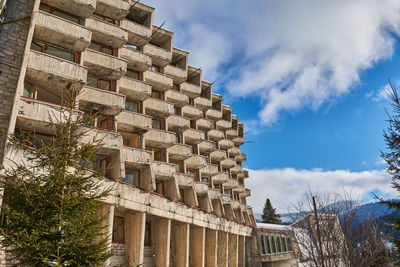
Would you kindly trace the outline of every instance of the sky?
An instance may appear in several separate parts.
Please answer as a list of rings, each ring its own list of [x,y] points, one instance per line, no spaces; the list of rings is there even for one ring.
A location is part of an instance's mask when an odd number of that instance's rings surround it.
[[[249,0],[245,1],[225,0],[168,0],[142,0],[143,3],[155,7],[154,23],[174,32],[173,46],[189,51],[189,64],[203,69],[203,80],[214,82],[213,91],[223,95],[224,103],[232,106],[233,112],[245,125],[245,143],[241,148],[248,158],[243,166],[250,171],[250,178],[245,181],[251,192],[248,202],[256,213],[260,213],[267,197],[279,212],[286,212],[303,199],[303,194],[309,186],[313,191],[337,193],[343,189],[350,190],[353,196],[366,202],[374,200],[372,192],[384,198],[396,197],[396,193],[391,187],[391,177],[384,172],[385,165],[380,157],[380,151],[386,148],[381,132],[387,126],[385,109],[391,110],[385,95],[390,80],[395,85],[400,85],[400,0],[301,0]]]

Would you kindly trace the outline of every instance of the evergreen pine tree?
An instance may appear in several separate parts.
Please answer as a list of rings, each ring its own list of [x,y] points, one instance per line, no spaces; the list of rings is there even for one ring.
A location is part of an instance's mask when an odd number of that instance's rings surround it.
[[[282,224],[279,214],[276,214],[276,209],[274,209],[268,197],[264,205],[262,217],[262,222],[265,223],[278,224]]]
[[[79,111],[74,110],[76,93],[74,89],[66,91],[59,117],[55,113],[49,114],[50,122],[47,128],[56,134],[44,142],[32,133],[22,132],[12,135],[9,139],[14,155],[23,155],[25,160],[17,163],[14,158],[6,159],[0,183],[4,190],[0,231],[1,238],[0,243],[16,260],[20,262],[18,266],[99,266],[111,256],[103,223],[104,217],[100,216],[101,205],[99,201],[109,195],[111,188],[106,188],[103,183],[105,170],[92,171],[93,167],[93,160],[101,148],[101,141],[95,137],[85,144],[81,142],[82,138],[88,134],[89,128],[82,127],[87,121]]]

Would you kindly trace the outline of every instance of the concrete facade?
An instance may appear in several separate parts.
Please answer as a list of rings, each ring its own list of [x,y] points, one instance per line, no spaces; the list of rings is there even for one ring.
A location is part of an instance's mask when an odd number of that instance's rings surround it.
[[[110,237],[110,248],[116,252],[106,265],[114,266],[244,266],[246,241],[255,225],[252,209],[245,202],[251,191],[244,186],[249,173],[241,168],[246,156],[239,150],[244,141],[244,128],[229,106],[223,105],[222,96],[212,93],[212,84],[202,80],[202,70],[197,66],[188,66],[188,52],[173,47],[173,32],[153,26],[154,8],[133,1],[117,0],[17,0],[8,2],[4,15],[5,21],[20,18],[25,20],[0,26],[0,130],[11,133],[20,129],[35,130],[38,135],[48,136],[53,130],[46,128],[49,111],[56,115],[59,108],[62,90],[75,84],[80,90],[77,106],[83,112],[99,114],[91,131],[103,137],[104,147],[99,158],[113,165],[104,185],[115,184],[113,194],[103,201],[102,214],[108,215],[106,235]],[[16,162],[23,160],[24,155],[5,145],[5,140],[0,140],[0,154]]]

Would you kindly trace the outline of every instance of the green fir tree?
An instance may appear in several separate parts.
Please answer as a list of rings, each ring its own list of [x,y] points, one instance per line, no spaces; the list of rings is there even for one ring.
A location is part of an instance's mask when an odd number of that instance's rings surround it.
[[[282,224],[279,214],[276,214],[276,209],[274,208],[273,207],[270,201],[271,200],[267,198],[267,199],[264,205],[262,217],[262,222],[265,223],[278,224]]]
[[[105,234],[104,219],[100,214],[101,205],[100,200],[108,196],[111,190],[103,185],[105,169],[94,170],[93,162],[101,147],[101,140],[96,137],[84,143],[80,142],[90,129],[83,127],[88,119],[75,109],[75,89],[65,91],[63,103],[60,109],[60,116],[55,113],[49,115],[50,121],[47,130],[55,135],[44,140],[29,132],[20,132],[9,137],[9,147],[15,155],[23,155],[25,160],[20,162],[16,162],[17,157],[6,159],[2,171],[1,186],[4,190],[0,231],[1,238],[0,243],[19,262],[17,266],[100,266],[112,255],[108,248],[108,238]]]

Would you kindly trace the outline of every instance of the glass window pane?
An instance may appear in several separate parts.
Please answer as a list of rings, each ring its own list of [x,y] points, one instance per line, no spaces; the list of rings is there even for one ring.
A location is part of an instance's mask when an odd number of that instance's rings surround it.
[[[101,45],[100,45],[96,43],[92,43],[94,42],[90,43],[89,47],[87,47],[93,50],[98,51],[100,52],[101,50]]]
[[[102,90],[110,91],[110,83],[109,81],[99,80],[99,89],[104,89]]]
[[[260,236],[260,240],[262,249],[262,254],[266,254],[265,250],[264,237],[262,236]]]
[[[133,185],[138,187],[139,185],[139,171],[133,170],[126,170],[125,179],[124,177],[123,182]]]
[[[56,10],[54,10],[53,13],[56,16],[63,18],[67,20],[75,23],[80,24],[80,18],[75,16],[70,15],[60,11]]]
[[[137,102],[130,101],[126,101],[125,104],[125,109],[129,111],[135,112],[139,112],[139,103]]]
[[[63,50],[55,47],[51,46],[48,45],[47,50],[47,54],[49,54],[53,56],[57,57],[70,61],[74,62],[75,58],[75,57],[74,53]]]
[[[160,92],[156,91],[152,91],[152,97],[154,98],[161,99],[161,95]]]
[[[139,80],[139,72],[134,71],[130,70],[127,70],[126,75],[128,77]]]
[[[23,95],[24,97],[33,98],[34,96],[34,89],[32,85],[26,82],[24,84],[24,88]]]
[[[39,6],[39,10],[40,10],[50,13],[50,7],[42,5]]]
[[[110,55],[113,55],[113,51],[112,48],[107,47],[103,47],[103,53]]]
[[[38,43],[32,42],[31,47],[32,50],[42,52],[43,50],[43,46],[39,45]]]
[[[89,76],[88,74],[87,81],[87,86],[89,86],[97,88],[97,83],[98,79],[92,76]]]
[[[158,120],[153,119],[152,124],[154,129],[161,129],[161,122],[162,121]]]

